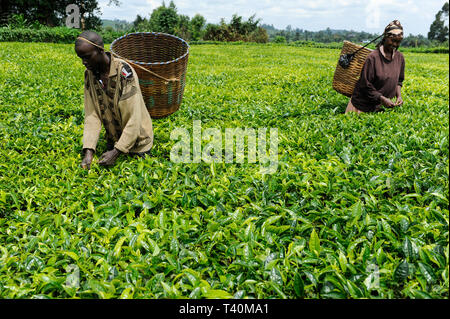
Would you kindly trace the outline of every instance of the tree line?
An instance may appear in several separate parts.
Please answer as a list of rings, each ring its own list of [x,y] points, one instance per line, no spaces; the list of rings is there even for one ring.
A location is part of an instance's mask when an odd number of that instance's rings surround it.
[[[66,7],[71,4],[75,4],[79,7],[82,24],[84,29],[96,29],[101,26],[100,11],[98,0],[55,0],[51,1],[47,0],[2,0],[0,3],[0,26],[7,25],[12,17],[19,15],[26,21],[30,21],[36,25],[41,25],[53,27],[65,25],[66,11]],[[120,5],[119,0],[109,0],[108,5]]]
[[[285,42],[310,41],[325,43],[341,42],[345,40],[364,43],[377,37],[380,34],[373,34],[365,32],[350,31],[344,30],[333,30],[329,28],[321,31],[310,31],[297,28],[293,30],[292,26],[288,25],[285,30],[276,29],[273,25],[263,24],[262,27],[267,30],[270,42],[277,42],[281,43]],[[448,46],[449,36],[448,17],[449,19],[449,2],[447,1],[437,13],[428,33],[427,37],[420,35],[414,35],[410,34],[404,37],[402,42],[402,46],[411,47],[417,47],[439,45],[444,45]]]
[[[164,3],[152,12],[148,19],[138,15],[132,25],[135,31],[150,31],[163,32],[177,35],[189,41],[203,40],[208,41],[221,41],[225,42],[236,41],[265,43],[269,42],[284,43],[308,41],[323,43],[334,43],[346,40],[358,43],[368,42],[379,35],[361,31],[335,30],[329,29],[318,31],[311,31],[298,28],[294,29],[289,25],[283,30],[278,30],[272,25],[260,24],[261,20],[254,15],[246,20],[235,13],[228,23],[222,18],[219,24],[206,23],[206,19],[198,13],[192,19],[185,15],[178,14],[176,6],[172,0],[167,7]],[[408,47],[418,47],[448,44],[448,28],[445,24],[445,19],[448,19],[449,5],[447,1],[436,15],[436,19],[431,26],[427,37],[420,35],[409,35],[404,38],[402,45]]]
[[[179,13],[175,4],[172,0],[167,6],[165,2],[150,13],[148,18],[138,15],[132,23],[113,23],[103,26],[102,21],[99,17],[100,12],[98,0],[58,0],[54,1],[38,0],[1,0],[0,25],[14,25],[24,27],[38,28],[42,26],[61,26],[65,25],[66,9],[67,4],[76,4],[80,9],[82,28],[99,31],[107,37],[111,37],[130,32],[162,32],[176,35],[188,41],[221,41],[225,42],[238,41],[263,43],[272,42],[303,42],[336,43],[345,40],[359,43],[363,43],[375,38],[377,34],[353,31],[328,29],[319,31],[310,31],[288,26],[283,30],[276,29],[273,25],[261,24],[261,20],[254,15],[246,20],[235,13],[227,23],[224,18],[217,24],[207,22],[203,15],[197,14],[193,18]],[[436,15],[427,37],[420,35],[409,35],[404,38],[402,45],[414,47],[438,45],[448,45],[449,33],[448,23],[449,9],[448,0]],[[119,0],[110,0],[109,5],[120,5]]]
[[[362,32],[342,30],[333,30],[329,28],[319,31],[311,31],[298,28],[294,29],[289,25],[287,26],[285,30],[281,30],[277,29],[272,25],[263,24],[262,27],[266,29],[268,33],[271,42],[286,42],[307,41],[311,41],[325,43],[341,42],[344,40],[355,42],[363,42],[374,38],[378,35],[362,31]]]
[[[236,14],[232,16],[231,20],[227,24],[223,18],[219,24],[206,23],[206,19],[201,15],[197,14],[191,19],[189,16],[178,14],[176,6],[172,0],[167,7],[164,1],[160,7],[153,11],[148,19],[138,15],[133,23],[135,31],[147,31],[162,32],[177,35],[189,41],[196,41],[200,40],[213,41],[222,41],[226,42],[237,41],[267,43],[269,40],[266,30],[259,26],[260,19],[255,19],[255,14],[246,20]]]

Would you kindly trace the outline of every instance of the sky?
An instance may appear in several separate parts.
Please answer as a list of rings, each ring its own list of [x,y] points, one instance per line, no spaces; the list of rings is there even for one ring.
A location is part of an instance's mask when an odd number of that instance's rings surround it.
[[[218,23],[222,17],[228,22],[235,13],[246,19],[256,13],[256,18],[261,19],[261,23],[272,25],[278,29],[285,29],[289,24],[293,29],[297,28],[312,31],[325,30],[328,26],[332,29],[340,29],[381,33],[389,22],[396,19],[403,24],[405,35],[412,34],[416,35],[421,34],[426,36],[437,12],[441,9],[445,1],[441,0],[340,0],[231,0],[224,1],[214,0],[197,0],[193,1],[181,0],[174,0],[178,13],[192,17],[198,13],[205,17],[208,23]],[[121,6],[108,5],[109,0],[99,0],[101,11],[101,18],[125,20],[132,22],[138,14],[147,18],[153,10],[162,4],[163,0],[120,0]],[[167,5],[170,0],[166,0]]]

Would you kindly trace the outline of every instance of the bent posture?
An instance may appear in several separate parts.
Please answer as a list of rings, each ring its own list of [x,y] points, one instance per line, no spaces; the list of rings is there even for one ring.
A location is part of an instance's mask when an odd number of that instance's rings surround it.
[[[366,60],[362,70],[360,78],[356,85],[352,96],[347,107],[346,112],[374,112],[382,110],[382,106],[391,108],[402,105],[403,101],[401,95],[401,90],[404,79],[405,60],[403,54],[397,51],[403,38],[403,28],[398,20],[394,20],[385,29],[383,38],[374,51],[370,53]],[[396,98],[395,102],[391,99]]]
[[[85,114],[83,138],[83,147],[84,157],[81,164],[83,168],[89,169],[97,146],[102,124],[105,128],[107,144],[107,150],[99,159],[99,164],[107,166],[113,165],[121,153],[130,154],[136,154],[142,156],[148,154],[153,144],[153,136],[152,121],[144,103],[141,93],[137,75],[131,66],[123,60],[116,58],[110,53],[104,51],[102,38],[93,31],[85,31],[77,39],[75,45],[75,51],[86,67],[84,85],[84,106]]]

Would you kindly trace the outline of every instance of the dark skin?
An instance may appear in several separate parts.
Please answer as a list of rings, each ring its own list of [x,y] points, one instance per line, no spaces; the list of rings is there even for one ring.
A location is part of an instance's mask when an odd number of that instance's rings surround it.
[[[82,59],[83,65],[89,70],[93,72],[97,78],[101,79],[105,88],[107,87],[110,64],[110,58],[105,52],[105,51],[86,42],[82,42],[75,47],[76,54]],[[105,166],[112,166],[115,162],[121,153],[120,151],[115,148],[102,154],[99,159],[98,164]],[[84,149],[84,157],[81,164],[82,168],[89,170],[93,159],[94,153],[94,149]]]
[[[403,38],[402,36],[397,36],[395,37],[386,37],[384,40],[383,48],[386,55],[391,61],[392,59],[394,50],[398,49]],[[386,97],[382,96],[381,95],[380,101],[382,105],[388,108],[392,108],[403,104],[403,101],[401,95],[401,86],[397,86],[396,89],[396,101],[394,102],[390,99]]]

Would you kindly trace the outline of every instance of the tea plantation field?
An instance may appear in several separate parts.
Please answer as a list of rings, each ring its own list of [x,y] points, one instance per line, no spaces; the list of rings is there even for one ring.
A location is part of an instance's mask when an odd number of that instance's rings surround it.
[[[97,166],[96,160],[107,145],[102,137],[91,171],[80,168],[83,125],[83,66],[75,54],[73,45],[0,43],[0,298],[448,298],[449,284],[449,55],[405,52],[406,74],[403,91],[404,106],[378,114],[343,114],[349,99],[332,90],[332,78],[340,50],[269,45],[197,45],[191,47],[185,94],[181,109],[170,117],[154,121],[155,145],[151,156],[144,159],[121,157],[115,166],[109,169]],[[176,141],[169,136],[177,126],[192,132],[193,120],[200,120],[203,130],[207,128],[277,128],[279,140],[277,173],[261,176],[259,163],[198,163],[176,164],[170,160],[170,152]]]

